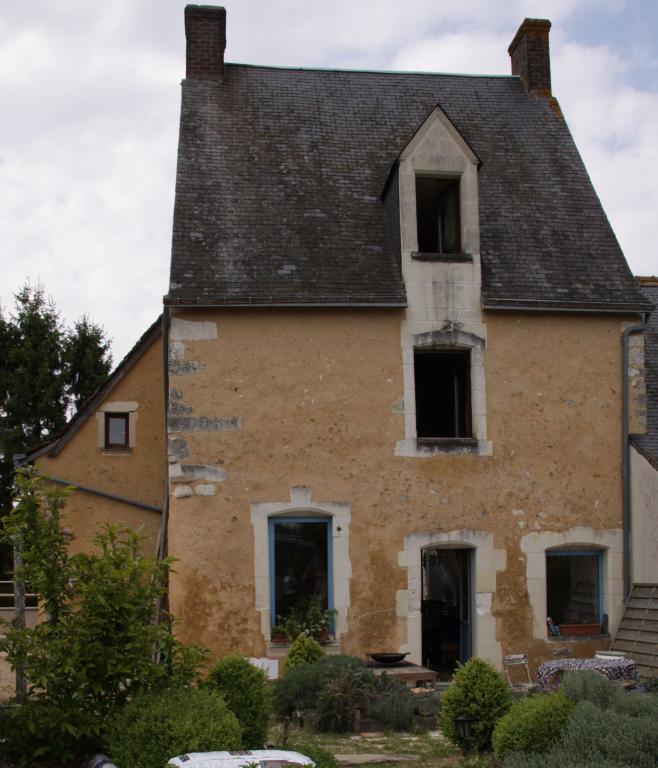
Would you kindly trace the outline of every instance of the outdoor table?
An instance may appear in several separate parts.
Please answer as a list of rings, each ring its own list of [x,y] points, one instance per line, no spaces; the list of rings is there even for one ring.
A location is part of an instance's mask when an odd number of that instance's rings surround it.
[[[556,688],[561,678],[566,671],[575,670],[590,670],[595,671],[611,680],[638,680],[638,672],[636,662],[631,659],[619,658],[602,659],[598,658],[564,658],[543,662],[537,669],[537,683],[541,689]]]

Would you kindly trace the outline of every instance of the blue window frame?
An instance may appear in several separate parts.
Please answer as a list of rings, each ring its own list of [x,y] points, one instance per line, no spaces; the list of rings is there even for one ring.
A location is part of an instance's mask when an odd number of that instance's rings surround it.
[[[546,552],[547,610],[548,615],[556,625],[600,624],[603,616],[603,559],[601,550],[552,550]]]
[[[318,600],[322,609],[333,609],[333,562],[331,518],[304,516],[281,516],[269,518],[270,615],[272,626],[286,618],[292,610],[302,613],[312,600]]]

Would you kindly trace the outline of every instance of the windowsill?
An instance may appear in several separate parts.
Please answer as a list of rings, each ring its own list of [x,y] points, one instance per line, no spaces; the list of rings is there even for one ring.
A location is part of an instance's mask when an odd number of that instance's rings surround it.
[[[428,457],[436,455],[468,455],[491,456],[493,452],[493,445],[491,441],[472,438],[407,438],[396,443],[395,455],[401,457]]]
[[[454,254],[450,254],[434,252],[417,252],[411,252],[411,259],[413,260],[431,262],[454,263],[473,263],[473,258],[472,254],[462,253]]]
[[[574,642],[589,642],[602,639],[610,639],[610,633],[597,633],[599,634],[583,635],[564,635],[556,636],[550,635],[546,637],[546,641],[551,644],[562,645],[570,644]]]
[[[101,449],[100,448],[102,455],[113,455],[111,456],[120,455],[128,455],[132,454],[133,450],[131,447],[113,448],[106,447]]]
[[[267,653],[268,657],[283,658],[287,655],[291,644],[289,641],[281,642],[274,642],[270,640],[267,643]],[[332,655],[340,651],[340,644],[338,640],[334,639],[330,639],[325,641],[319,641],[326,654]]]

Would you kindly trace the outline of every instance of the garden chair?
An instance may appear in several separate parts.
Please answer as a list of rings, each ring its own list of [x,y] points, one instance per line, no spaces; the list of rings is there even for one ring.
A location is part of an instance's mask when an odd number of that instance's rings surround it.
[[[529,694],[537,689],[537,685],[533,681],[530,674],[528,659],[526,654],[511,654],[503,657],[503,665],[506,675],[508,683],[514,692],[525,694]]]

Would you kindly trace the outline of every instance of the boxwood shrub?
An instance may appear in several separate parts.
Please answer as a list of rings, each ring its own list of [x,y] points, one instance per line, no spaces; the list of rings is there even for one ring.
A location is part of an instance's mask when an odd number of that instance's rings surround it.
[[[302,633],[295,638],[292,642],[285,660],[285,675],[292,669],[304,663],[312,663],[324,656],[324,651],[318,641],[311,637]]]
[[[477,749],[481,751],[490,749],[493,730],[496,723],[511,707],[511,695],[509,687],[493,666],[484,660],[475,657],[458,666],[453,682],[444,695],[439,720],[439,725],[444,735],[453,742],[468,749]],[[468,715],[473,719],[471,739],[463,743],[460,739],[454,722],[456,716]]]
[[[233,654],[222,658],[211,668],[207,681],[207,687],[220,693],[238,720],[242,729],[243,743],[246,748],[262,748],[265,742],[272,706],[271,695],[265,672],[251,664],[247,658],[238,654]]]
[[[520,700],[513,704],[511,708],[495,725],[492,740],[495,755],[500,761],[508,752],[545,752],[559,737],[575,704],[560,693],[534,695]]]
[[[103,740],[104,750],[120,768],[161,768],[172,757],[191,751],[235,750],[243,747],[241,727],[236,717],[228,708],[220,694],[207,689],[182,688],[159,690],[139,695],[106,721]]]

